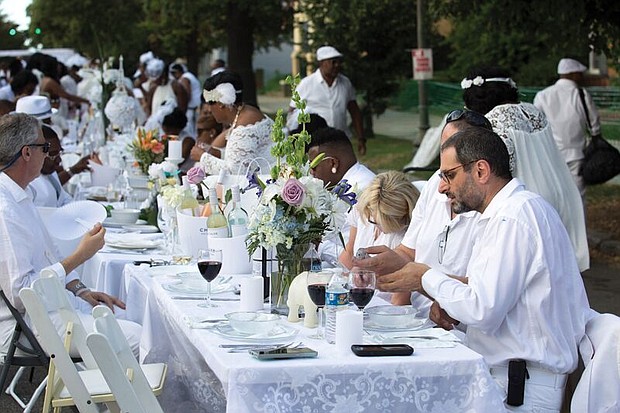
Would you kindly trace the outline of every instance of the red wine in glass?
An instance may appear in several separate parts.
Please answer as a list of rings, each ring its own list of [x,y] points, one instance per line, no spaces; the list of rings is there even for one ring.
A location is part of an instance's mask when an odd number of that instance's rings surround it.
[[[198,267],[199,271],[204,279],[208,282],[210,282],[216,278],[220,271],[222,266],[222,262],[212,261],[202,261],[198,263]]]
[[[350,288],[350,296],[353,301],[359,309],[364,309],[366,305],[370,302],[374,294],[375,290],[374,288]]]
[[[325,293],[327,284],[308,284],[307,288],[311,299],[315,305],[320,308],[324,307],[325,303]]]

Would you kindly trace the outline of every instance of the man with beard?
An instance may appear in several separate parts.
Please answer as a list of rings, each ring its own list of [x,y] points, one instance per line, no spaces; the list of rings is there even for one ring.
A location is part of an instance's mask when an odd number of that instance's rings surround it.
[[[592,315],[569,237],[555,209],[540,196],[526,190],[520,181],[511,177],[508,150],[497,134],[481,128],[471,128],[453,135],[441,146],[440,161],[441,166],[439,191],[450,198],[453,212],[477,211],[481,214],[469,263],[465,274],[455,277],[424,264],[411,262],[395,272],[378,274],[377,287],[384,291],[418,291],[435,299],[430,317],[441,326],[450,330],[455,319],[467,324],[468,345],[484,357],[495,380],[507,395],[506,405],[511,411],[530,412],[543,408],[550,412],[560,412],[567,375],[576,368],[578,359],[577,346],[584,334],[586,322]]]

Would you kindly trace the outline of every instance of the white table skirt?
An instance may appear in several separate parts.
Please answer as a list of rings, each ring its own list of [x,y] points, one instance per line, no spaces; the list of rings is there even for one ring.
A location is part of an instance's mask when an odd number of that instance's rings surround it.
[[[197,308],[198,300],[173,300],[161,285],[172,280],[164,276],[153,277],[149,283],[147,274],[134,271],[137,283],[128,282],[144,294],[149,289],[143,320],[142,353],[146,362],[167,362],[169,367],[167,382],[160,401],[166,412],[206,411],[211,412],[350,412],[362,411],[385,412],[496,412],[505,411],[500,393],[481,356],[461,344],[453,348],[417,349],[413,356],[360,358],[351,353],[344,356],[336,353],[335,346],[308,338],[314,331],[299,324],[294,326],[300,330],[296,338],[319,352],[319,358],[270,361],[258,361],[246,353],[228,353],[217,345],[230,341],[206,329],[192,329],[186,321],[188,316],[219,317],[228,312],[238,310],[239,302],[218,302],[220,307],[212,309]]]

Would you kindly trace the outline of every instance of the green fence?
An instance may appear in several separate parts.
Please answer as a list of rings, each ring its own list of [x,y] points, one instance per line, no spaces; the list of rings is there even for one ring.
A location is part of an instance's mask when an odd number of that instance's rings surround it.
[[[441,113],[463,106],[462,91],[459,84],[429,81],[427,84],[428,103],[431,110]],[[613,125],[620,126],[620,88],[616,87],[589,87],[587,88],[600,111],[601,121],[604,125]],[[398,97],[392,102],[394,106],[402,110],[407,110],[416,109],[418,105],[418,97],[417,82],[410,80],[404,84]],[[532,102],[536,93],[543,88],[529,87],[520,87],[519,90],[522,101]]]

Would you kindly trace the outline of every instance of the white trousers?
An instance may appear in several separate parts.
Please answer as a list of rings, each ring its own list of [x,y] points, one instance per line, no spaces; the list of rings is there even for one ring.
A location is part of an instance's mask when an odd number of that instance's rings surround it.
[[[507,410],[511,412],[552,413],[559,413],[562,407],[564,390],[565,388],[567,375],[556,374],[540,369],[527,366],[529,377],[525,384],[524,403],[520,406],[512,406],[506,405]],[[505,398],[507,394],[508,384],[508,367],[492,367],[491,374],[504,393]]]

